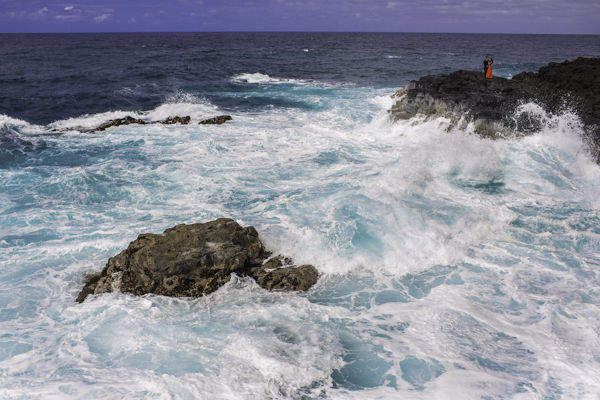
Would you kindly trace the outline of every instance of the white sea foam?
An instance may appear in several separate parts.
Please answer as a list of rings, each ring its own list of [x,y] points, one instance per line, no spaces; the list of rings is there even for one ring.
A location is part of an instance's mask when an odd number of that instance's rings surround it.
[[[0,114],[0,127],[7,125],[9,125],[21,127],[25,127],[30,126],[28,125],[30,124],[25,121],[19,119],[13,118],[3,114]]]
[[[14,132],[17,132],[18,134],[33,135],[37,135],[47,133],[44,127],[40,125],[32,124],[26,121],[0,114],[0,129],[4,128],[8,128]]]
[[[271,294],[262,290],[252,281],[240,279],[234,276],[231,282],[212,295],[196,300],[183,300],[160,297],[138,298],[127,295],[104,295],[80,305],[70,307],[50,317],[57,342],[36,344],[35,349],[0,362],[2,374],[20,386],[22,374],[40,373],[54,376],[56,369],[86,368],[90,379],[86,384],[66,376],[55,376],[32,388],[30,395],[44,397],[50,394],[57,396],[66,387],[70,388],[63,398],[80,398],[84,395],[97,396],[117,396],[146,392],[146,396],[161,396],[166,391],[180,393],[184,398],[194,394],[203,398],[283,398],[296,395],[301,388],[320,381],[327,381],[333,370],[341,365],[337,334],[327,324],[326,309],[310,303],[307,299],[293,294]],[[107,367],[119,375],[108,375],[101,370]],[[4,388],[4,395],[15,393],[9,388]]]
[[[123,398],[394,398],[479,398],[483,396],[515,398],[592,397],[600,388],[597,285],[595,275],[600,262],[600,209],[599,168],[586,153],[577,119],[570,114],[546,116],[542,132],[516,140],[485,140],[468,132],[448,130],[450,121],[416,119],[390,124],[386,112],[392,101],[384,90],[334,88],[324,93],[281,92],[283,97],[319,106],[235,113],[234,122],[218,126],[181,125],[123,126],[94,135],[73,133],[47,139],[34,168],[2,171],[0,270],[3,339],[0,351],[0,395],[6,398]],[[254,225],[269,249],[315,265],[323,276],[308,294],[265,292],[249,279],[236,278],[212,295],[199,299],[175,299],[158,296],[136,297],[120,293],[104,294],[79,305],[73,301],[81,287],[83,273],[97,271],[141,232],[160,232],[176,224],[207,221],[221,216],[234,218],[244,225]],[[164,105],[142,113],[111,112],[56,122],[52,127],[92,126],[127,115],[149,120],[188,115],[195,121],[221,112],[200,97],[177,95]],[[524,105],[524,112],[540,113],[533,105]]]
[[[217,106],[213,105],[206,99],[186,93],[176,93],[169,97],[165,103],[152,110],[142,111],[112,111],[90,115],[84,115],[55,122],[48,125],[48,129],[55,129],[59,130],[70,129],[78,129],[87,130],[95,128],[111,120],[123,118],[128,116],[148,122],[162,121],[170,117],[180,116],[181,117],[190,116],[193,122],[198,122],[202,120],[214,117],[222,113]]]
[[[261,84],[278,84],[285,83],[300,84],[310,82],[306,80],[286,78],[282,78],[272,77],[266,74],[258,73],[246,73],[242,74],[236,75],[231,78],[234,82],[246,83]]]
[[[166,103],[168,104],[175,103],[194,104],[211,105],[209,100],[204,97],[189,93],[187,92],[177,91],[169,96],[167,96]]]

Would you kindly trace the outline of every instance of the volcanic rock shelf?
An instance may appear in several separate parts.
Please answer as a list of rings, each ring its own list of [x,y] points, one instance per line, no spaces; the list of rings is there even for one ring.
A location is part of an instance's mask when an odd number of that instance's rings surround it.
[[[441,116],[450,118],[452,125],[463,123],[474,123],[475,132],[485,137],[496,138],[514,134],[519,135],[529,134],[540,130],[544,126],[540,116],[530,112],[519,111],[519,106],[533,101],[547,113],[558,114],[567,111],[575,111],[583,123],[587,140],[597,158],[600,154],[600,58],[585,58],[581,57],[576,60],[550,64],[539,69],[539,73],[523,72],[510,79],[498,77],[485,79],[483,72],[467,71],[461,70],[448,74],[426,76],[410,83],[395,93],[394,98],[398,99],[389,111],[392,121],[408,119],[418,114],[429,116]]]

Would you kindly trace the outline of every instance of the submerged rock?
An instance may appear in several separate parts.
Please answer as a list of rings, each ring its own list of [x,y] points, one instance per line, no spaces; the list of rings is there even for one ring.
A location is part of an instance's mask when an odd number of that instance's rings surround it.
[[[226,122],[227,121],[232,120],[232,117],[228,115],[222,115],[224,116],[220,116],[205,120],[204,120],[198,123],[203,125],[207,124],[222,124]]]
[[[150,293],[178,297],[197,297],[213,292],[229,281],[232,273],[253,277],[260,286],[268,290],[307,290],[317,282],[318,272],[315,267],[309,265],[295,266],[291,259],[280,256],[272,257],[270,252],[264,248],[254,227],[243,228],[231,219],[220,218],[214,221],[188,225],[182,224],[169,229],[161,234],[142,234],[118,255],[109,259],[102,272],[86,276],[86,282],[83,289],[77,298],[77,302],[83,302],[88,295],[110,292],[116,289],[138,295]]]
[[[527,102],[534,102],[548,113],[558,114],[564,111],[575,111],[582,121],[589,141],[596,153],[600,155],[600,58],[580,58],[562,63],[551,63],[547,66],[540,68],[538,73],[524,72],[509,79],[497,77],[487,80],[482,72],[466,71],[456,71],[450,74],[425,76],[416,81],[412,81],[393,96],[398,99],[389,111],[392,120],[408,119],[418,114],[429,116],[441,116],[449,118],[453,125],[473,122],[477,133],[485,137],[496,138],[511,134],[523,135],[539,131],[544,125],[540,114],[518,108]]]

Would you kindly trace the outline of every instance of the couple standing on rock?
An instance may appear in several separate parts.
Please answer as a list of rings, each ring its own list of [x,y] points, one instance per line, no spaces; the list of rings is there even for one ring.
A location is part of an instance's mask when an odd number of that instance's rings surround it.
[[[484,73],[486,78],[493,78],[492,71],[493,58],[489,59],[487,55],[484,61]]]

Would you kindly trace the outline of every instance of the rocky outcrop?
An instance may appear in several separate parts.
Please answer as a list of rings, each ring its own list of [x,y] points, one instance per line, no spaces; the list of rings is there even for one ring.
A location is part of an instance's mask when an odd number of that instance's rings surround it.
[[[109,259],[102,272],[86,276],[86,282],[83,289],[77,298],[77,302],[83,302],[88,295],[106,293],[116,290],[141,295],[149,293],[178,297],[197,297],[213,292],[229,281],[232,273],[242,276],[252,276],[260,286],[268,290],[307,290],[317,282],[318,272],[314,266],[309,265],[295,266],[291,259],[279,255],[274,257],[262,244],[254,227],[243,228],[233,220],[222,218],[210,222],[187,225],[183,224],[166,230],[163,234],[142,234],[119,254]]]
[[[174,124],[178,124],[186,125],[190,123],[192,117],[188,116],[182,117],[177,116],[175,117],[170,117],[163,121],[159,121],[158,123],[169,125]]]
[[[520,106],[529,102],[537,103],[547,113],[558,114],[571,109],[579,115],[591,144],[596,149],[600,149],[600,58],[580,58],[562,63],[551,63],[547,66],[540,68],[538,73],[524,72],[509,79],[497,77],[487,80],[482,72],[466,71],[457,71],[447,75],[437,75],[427,76],[411,82],[393,96],[398,100],[389,111],[391,120],[408,119],[418,114],[448,117],[454,124],[474,122],[476,132],[484,136],[494,138],[508,134],[528,134],[540,130],[543,125],[539,116],[532,113],[518,111]]]
[[[93,133],[103,131],[111,127],[124,125],[135,124],[145,125],[154,124],[161,124],[170,125],[180,123],[178,124],[186,125],[191,122],[191,116],[179,117],[180,116],[170,117],[162,121],[158,121],[148,122],[128,116],[126,117],[109,121],[101,125],[94,129],[85,132]],[[232,119],[232,117],[228,115],[222,115],[224,116],[219,116],[199,122],[199,125],[212,124],[222,124]]]
[[[205,120],[204,120],[198,123],[201,125],[212,124],[222,124],[230,120],[232,120],[232,117],[228,115],[222,115],[224,116],[220,116]]]
[[[67,131],[77,130],[86,133],[93,133],[105,131],[107,129],[113,127],[125,125],[136,124],[142,125],[159,124],[169,125],[178,124],[187,125],[192,121],[190,116],[181,117],[177,116],[168,118],[162,121],[155,121],[147,122],[141,119],[137,119],[130,116],[125,117],[108,121],[93,129],[79,129],[69,128],[65,130]],[[232,117],[228,115],[223,115],[199,122],[199,125],[214,124],[222,124],[232,119]],[[54,129],[50,132],[58,132],[60,129]]]
[[[124,125],[137,124],[143,125],[154,124],[163,124],[170,125],[178,123],[185,125],[190,123],[191,119],[189,116],[181,117],[178,116],[174,117],[170,117],[163,121],[148,122],[128,116],[113,120],[107,122],[101,125],[94,129],[85,132],[93,133],[103,131],[111,127]]]
[[[68,128],[62,130],[56,129],[52,129],[51,132],[68,131],[73,131],[75,130],[86,133],[94,133],[103,131],[111,127],[118,126],[134,124],[144,125],[155,124],[161,124],[170,125],[179,123],[180,124],[185,125],[190,123],[191,119],[189,116],[181,117],[170,117],[162,121],[158,121],[148,122],[140,119],[136,119],[130,116],[125,116],[127,117],[111,120],[93,129]]]

